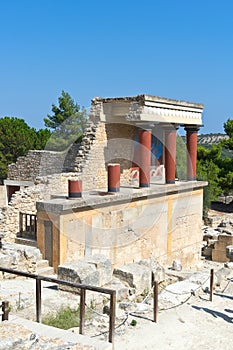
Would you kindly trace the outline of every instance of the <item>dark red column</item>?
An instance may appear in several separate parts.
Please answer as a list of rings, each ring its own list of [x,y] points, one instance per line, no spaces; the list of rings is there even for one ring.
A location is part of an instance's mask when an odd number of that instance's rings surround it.
[[[150,177],[151,157],[151,130],[138,129],[139,153],[140,153],[139,157],[140,161],[139,168],[140,166],[139,173],[139,186],[142,187],[149,187],[150,185]]]
[[[120,164],[116,163],[110,163],[112,164],[108,164],[108,192],[119,192],[120,190]]]
[[[198,135],[197,135],[199,128],[195,126],[186,126],[185,129],[186,133],[186,137],[187,157],[187,180],[192,181],[196,180],[196,171],[197,151],[197,145]]]
[[[166,182],[167,184],[171,184],[175,183],[176,163],[176,132],[177,128],[174,126],[175,127],[170,127],[165,129],[165,168]]]
[[[68,197],[71,198],[78,198],[82,197],[82,180],[68,180]]]

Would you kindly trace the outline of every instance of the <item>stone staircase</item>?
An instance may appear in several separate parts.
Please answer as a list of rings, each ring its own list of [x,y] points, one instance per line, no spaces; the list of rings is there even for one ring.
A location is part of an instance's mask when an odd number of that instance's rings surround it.
[[[49,264],[48,260],[42,259],[42,256],[40,261],[39,259],[36,263],[36,273],[39,275],[44,276],[53,275],[55,274],[54,269],[53,267],[49,266]]]
[[[54,275],[52,276],[56,277],[55,272],[53,267],[49,266],[49,261],[43,258],[42,254],[37,246],[35,240],[35,245],[30,242],[25,242],[25,238],[16,239],[16,243],[3,243],[2,252],[3,250],[4,254],[0,251],[0,265],[4,266],[8,268],[12,268],[16,269],[23,270],[43,276]]]

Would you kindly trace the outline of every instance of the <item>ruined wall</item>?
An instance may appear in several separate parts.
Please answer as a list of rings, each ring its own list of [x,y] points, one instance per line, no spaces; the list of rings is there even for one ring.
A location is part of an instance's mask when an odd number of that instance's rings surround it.
[[[120,163],[121,167],[121,184],[129,184],[129,170],[132,166],[133,155],[134,149],[135,127],[131,125],[125,124],[110,123],[106,124],[101,122],[90,123],[85,132],[76,160],[74,170],[79,173],[82,173],[83,187],[84,191],[90,189],[103,188],[107,188],[107,163]]]
[[[0,208],[0,229],[5,235],[4,242],[14,242],[16,236],[19,231],[19,212],[36,214],[36,202],[41,200],[50,199],[51,196],[60,194],[63,195],[68,195],[68,179],[78,179],[77,174],[75,173],[61,173],[63,174],[51,175],[44,177],[38,177],[35,182],[35,185],[30,187],[25,188],[18,191],[13,194],[10,203],[6,206]]]
[[[18,158],[16,163],[10,164],[8,167],[8,180],[17,180],[34,181],[37,176],[43,176],[65,172],[69,171],[73,171],[74,162],[79,146],[78,144],[73,144],[71,148],[67,151],[63,152],[56,152],[44,150],[30,150],[26,156]]]

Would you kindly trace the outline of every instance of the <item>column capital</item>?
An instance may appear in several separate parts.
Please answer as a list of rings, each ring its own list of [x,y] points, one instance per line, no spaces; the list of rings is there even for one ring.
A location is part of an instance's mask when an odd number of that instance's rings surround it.
[[[167,125],[163,125],[162,128],[163,128],[165,132],[176,132],[179,128],[179,126],[175,124],[169,124]]]
[[[198,132],[200,130],[200,126],[194,125],[186,125],[184,128],[184,129],[187,133],[190,132]]]

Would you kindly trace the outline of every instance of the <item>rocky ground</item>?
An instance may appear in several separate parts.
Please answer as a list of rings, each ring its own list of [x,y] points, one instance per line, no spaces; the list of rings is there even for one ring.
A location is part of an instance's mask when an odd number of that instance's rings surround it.
[[[233,327],[233,266],[229,262],[226,268],[223,263],[217,263],[204,260],[203,267],[199,272],[187,271],[173,272],[174,283],[160,290],[158,322],[153,323],[153,308],[152,297],[150,293],[132,302],[118,302],[114,349],[186,349],[232,349],[231,343]],[[0,328],[0,349],[79,349],[76,345],[40,337],[36,334],[26,329],[20,329],[19,325],[14,327],[3,322]],[[11,316],[17,315],[26,318],[35,318],[35,309],[34,304],[35,300],[34,281],[23,279],[2,280],[0,284],[0,293],[1,299],[7,297],[12,307]],[[55,312],[62,306],[78,307],[79,296],[63,291],[58,291],[51,283],[44,283],[42,293],[43,304],[42,313]],[[93,339],[107,341],[109,316],[103,313],[102,309],[92,303],[88,305],[94,308],[93,317],[85,322],[85,334]],[[12,347],[6,347],[3,342],[5,334],[19,337],[19,332],[25,340],[19,345]],[[209,301],[209,277],[211,268],[215,269],[215,285],[213,301]],[[79,329],[75,328],[68,332],[78,333]]]
[[[233,263],[218,263],[207,259],[203,261],[203,266],[197,271],[187,270],[176,271],[170,269],[166,270],[166,283],[159,283],[159,310],[157,323],[153,322],[153,307],[152,290],[143,295],[131,298],[117,303],[117,310],[114,350],[136,350],[147,349],[176,350],[197,349],[207,350],[232,349],[233,319]],[[108,339],[109,314],[109,305],[106,296],[100,295],[94,297],[92,293],[87,291],[87,304],[86,309],[89,316],[85,323],[85,334],[93,343],[84,345],[73,340],[71,336],[80,333],[78,328],[71,329],[60,337],[52,337],[52,330],[47,331],[47,336],[30,328],[28,324],[20,324],[20,320],[14,323],[16,316],[35,321],[36,314],[35,305],[35,281],[27,279],[0,279],[0,300],[9,300],[11,320],[0,323],[0,350],[41,349],[67,350],[84,349],[89,350],[102,349],[101,344],[107,349],[112,348],[110,344],[105,347]],[[55,314],[63,307],[77,308],[79,303],[79,295],[57,289],[57,286],[52,283],[42,282],[42,316],[49,314]],[[212,212],[214,224],[208,233],[212,235],[214,227],[227,218],[224,214]],[[210,269],[214,269],[214,289],[213,300],[210,301]],[[228,224],[232,225],[232,219],[228,216]]]

